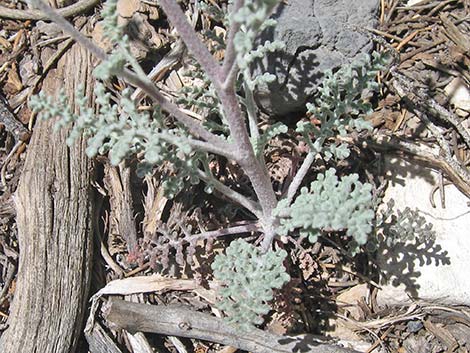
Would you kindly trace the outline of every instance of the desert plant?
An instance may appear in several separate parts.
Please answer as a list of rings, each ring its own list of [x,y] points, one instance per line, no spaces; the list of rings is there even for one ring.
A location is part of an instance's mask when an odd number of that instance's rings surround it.
[[[252,92],[259,82],[273,80],[272,75],[265,74],[254,77],[250,68],[253,61],[269,52],[282,48],[282,43],[272,42],[256,45],[259,33],[276,22],[268,18],[277,4],[278,0],[234,0],[230,14],[224,17],[228,24],[228,31],[223,62],[217,62],[187,20],[178,3],[173,0],[159,0],[160,5],[184,42],[201,70],[201,76],[206,83],[203,89],[186,91],[180,102],[206,108],[218,114],[221,122],[216,129],[207,121],[201,122],[186,114],[178,105],[163,96],[130,53],[128,39],[117,25],[116,0],[107,0],[103,12],[105,34],[114,46],[111,53],[106,53],[39,0],[30,0],[99,58],[101,63],[95,70],[95,76],[103,82],[115,76],[127,81],[130,87],[140,87],[156,104],[153,114],[138,111],[131,97],[132,88],[125,89],[115,105],[102,84],[97,85],[95,92],[98,110],[95,114],[87,105],[81,94],[76,97],[81,106],[79,115],[71,112],[63,98],[50,99],[41,95],[31,100],[31,105],[35,111],[43,111],[43,117],[62,116],[58,126],[73,123],[69,143],[81,133],[88,137],[87,153],[91,157],[109,152],[111,163],[117,164],[131,155],[138,156],[144,172],[166,161],[173,169],[172,177],[164,183],[169,196],[175,196],[187,183],[205,183],[207,192],[215,190],[252,214],[257,220],[255,227],[234,227],[215,232],[211,236],[242,233],[255,230],[263,238],[258,247],[240,239],[232,242],[226,250],[227,255],[218,255],[213,265],[214,274],[226,287],[221,293],[223,300],[221,306],[231,316],[231,321],[245,326],[261,323],[274,289],[281,287],[289,278],[283,265],[286,254],[280,247],[279,237],[288,233],[305,235],[313,242],[322,230],[343,230],[360,245],[366,242],[374,214],[372,208],[371,185],[360,183],[358,175],[343,176],[340,180],[334,168],[318,175],[310,188],[299,189],[315,158],[342,159],[349,156],[348,145],[336,141],[335,137],[353,130],[359,131],[371,127],[360,116],[371,107],[362,101],[364,90],[377,88],[372,84],[377,71],[384,69],[385,58],[376,54],[372,61],[367,55],[361,61],[335,74],[329,72],[314,105],[309,105],[308,109],[320,122],[319,127],[307,122],[299,122],[297,131],[309,147],[309,151],[286,193],[280,201],[276,196],[266,166],[263,152],[266,144],[276,135],[287,132],[287,127],[279,122],[263,132],[258,127],[258,112]],[[207,165],[215,156],[235,162],[248,178],[256,198],[244,195],[227,186],[215,177]]]

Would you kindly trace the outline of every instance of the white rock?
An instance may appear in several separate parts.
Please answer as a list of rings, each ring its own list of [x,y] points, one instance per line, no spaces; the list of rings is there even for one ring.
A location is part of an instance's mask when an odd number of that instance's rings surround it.
[[[401,284],[398,288],[391,284],[385,285],[378,295],[379,304],[400,305],[410,301],[410,296],[443,304],[453,304],[470,305],[470,208],[468,202],[468,198],[452,185],[445,186],[445,208],[441,208],[441,201],[439,197],[439,191],[435,193],[436,209],[431,206],[429,194],[437,181],[437,173],[416,165],[397,159],[389,159],[388,166],[389,173],[395,181],[390,183],[386,193],[385,202],[391,198],[395,199],[395,208],[403,210],[407,206],[413,209],[418,208],[426,219],[433,224],[437,235],[435,245],[441,246],[441,250],[421,252],[419,260],[408,245],[400,248],[401,255],[389,253],[379,258],[383,270],[397,274],[400,278],[396,278]],[[406,278],[411,279],[419,287],[415,293],[405,290],[403,283]],[[415,260],[411,261],[414,256]]]

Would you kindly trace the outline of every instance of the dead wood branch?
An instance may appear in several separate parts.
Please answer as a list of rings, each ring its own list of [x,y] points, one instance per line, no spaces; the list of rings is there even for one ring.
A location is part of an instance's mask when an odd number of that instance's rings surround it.
[[[454,184],[463,194],[470,198],[470,185],[464,177],[455,168],[456,161],[449,163],[448,159],[439,155],[436,151],[426,145],[404,140],[397,137],[380,134],[376,134],[373,138],[364,140],[351,138],[341,138],[342,141],[355,144],[362,145],[365,147],[369,147],[378,152],[394,154],[425,165],[431,168],[442,171]]]
[[[13,9],[2,6],[0,6],[0,18],[5,18],[19,20],[49,20],[48,16],[41,11],[37,10],[23,10]],[[57,10],[62,16],[66,18],[75,16],[83,13],[89,10],[98,4],[101,0],[82,0],[63,8]]]
[[[13,134],[16,141],[27,141],[30,136],[30,132],[19,122],[9,110],[8,108],[0,97],[0,124],[4,125],[6,130]]]
[[[104,182],[110,198],[110,208],[109,241],[108,246],[111,256],[115,254],[113,250],[113,242],[117,242],[116,238],[120,237],[125,240],[129,254],[137,250],[137,233],[135,220],[131,187],[131,169],[123,164],[119,167],[114,167],[107,163],[104,168],[105,174]]]
[[[167,335],[200,339],[218,343],[257,353],[285,353],[296,352],[329,353],[351,353],[356,351],[339,347],[310,335],[292,336],[279,336],[257,329],[253,329],[249,332],[241,332],[221,319],[210,315],[194,311],[179,305],[159,306],[127,302],[122,300],[112,300],[105,316],[108,322],[119,328],[132,332],[150,332]]]

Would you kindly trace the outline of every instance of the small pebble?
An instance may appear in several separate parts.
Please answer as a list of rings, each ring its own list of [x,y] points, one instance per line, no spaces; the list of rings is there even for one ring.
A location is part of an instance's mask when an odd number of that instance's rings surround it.
[[[416,333],[422,329],[423,328],[423,324],[422,321],[418,320],[413,320],[415,321],[411,321],[407,322],[407,331],[412,333]]]

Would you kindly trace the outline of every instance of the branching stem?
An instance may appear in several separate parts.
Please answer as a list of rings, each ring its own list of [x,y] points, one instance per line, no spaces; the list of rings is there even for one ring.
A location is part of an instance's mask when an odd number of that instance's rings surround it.
[[[263,224],[270,228],[272,227],[272,212],[278,203],[269,177],[264,164],[257,159],[250,141],[246,125],[244,116],[239,104],[235,89],[235,85],[225,86],[224,83],[228,73],[224,74],[221,67],[215,60],[208,50],[200,40],[192,27],[191,27],[177,2],[170,0],[160,0],[161,5],[171,22],[178,31],[181,37],[190,51],[202,67],[214,85],[220,99],[230,131],[230,135],[232,139],[235,149],[236,159],[235,159],[248,176],[251,182],[263,211]],[[234,49],[230,49],[229,55],[226,60],[225,65],[229,72],[235,62],[235,54]],[[234,23],[230,36],[239,28]],[[237,1],[236,6],[242,6],[243,1]]]
[[[129,83],[140,88],[144,91],[153,99],[167,112],[188,128],[192,134],[200,137],[222,150],[231,150],[230,145],[222,139],[208,131],[198,122],[180,110],[178,106],[173,103],[163,96],[155,85],[144,75],[137,75],[129,70],[125,69],[121,72],[117,72],[116,75],[122,77]],[[33,4],[53,21],[57,24],[74,39],[88,50],[100,60],[104,61],[108,59],[108,55],[88,38],[75,28],[54,9],[39,0],[30,0]]]
[[[217,180],[208,176],[202,171],[198,172],[201,179],[212,183],[217,190],[247,209],[259,218],[265,232],[265,246],[269,239],[273,239],[275,235],[275,219],[271,214],[278,203],[265,165],[256,156],[248,134],[245,118],[240,106],[235,89],[235,83],[237,72],[235,48],[233,46],[233,39],[240,26],[234,22],[230,29],[228,51],[223,68],[212,56],[189,23],[178,3],[173,0],[160,0],[160,4],[173,25],[176,29],[190,51],[202,67],[214,85],[222,105],[230,131],[230,137],[233,142],[228,142],[204,128],[201,123],[184,113],[177,105],[166,99],[151,80],[143,74],[135,73],[127,69],[114,73],[132,85],[140,88],[159,104],[163,110],[167,112],[186,127],[192,135],[207,141],[190,140],[193,145],[235,160],[240,166],[248,177],[257,196],[259,204],[234,191]],[[89,50],[98,58],[103,61],[108,59],[107,54],[65,20],[58,12],[39,0],[32,0],[35,5],[77,41]],[[239,9],[243,4],[243,0],[237,0],[235,6]]]
[[[223,64],[222,69],[225,81],[227,81],[227,78],[231,76],[235,76],[238,69],[236,62],[236,54],[234,42],[235,35],[239,31],[240,27],[240,23],[232,20],[229,30],[228,29],[227,45]],[[243,5],[245,0],[236,0],[233,6],[232,13],[236,14]],[[235,74],[231,73],[236,70]]]
[[[244,233],[257,232],[261,231],[260,225],[256,222],[250,222],[250,223],[211,231],[205,231],[200,233],[194,234],[189,234],[188,230],[181,224],[179,224],[181,228],[187,237],[186,239],[189,241],[194,242],[201,239],[213,239],[224,236]]]
[[[207,184],[213,185],[216,190],[220,192],[225,196],[236,203],[244,207],[251,212],[258,218],[262,218],[262,213],[259,204],[249,199],[243,195],[228,187],[211,175],[202,171],[203,170],[197,170],[197,176]]]

